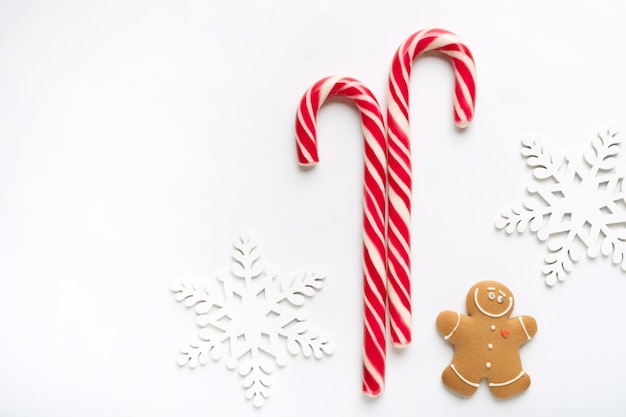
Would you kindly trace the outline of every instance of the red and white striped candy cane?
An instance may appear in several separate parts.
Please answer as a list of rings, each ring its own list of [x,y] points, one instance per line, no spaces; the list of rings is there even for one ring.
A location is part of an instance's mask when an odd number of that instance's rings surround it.
[[[424,52],[437,51],[447,56],[452,64],[455,76],[454,107],[454,119],[457,126],[462,128],[468,126],[473,117],[475,100],[475,67],[472,55],[468,48],[454,33],[441,29],[426,29],[414,34],[401,44],[393,59],[388,84],[387,121],[387,130],[389,151],[388,162],[388,209],[387,242],[388,285],[391,339],[395,346],[405,346],[411,342],[410,230],[411,197],[412,189],[409,125],[409,84],[413,60]]]
[[[384,388],[384,382],[386,351],[386,305],[387,293],[385,239],[385,230],[384,226],[386,213],[385,202],[387,156],[387,149],[383,118],[379,104],[369,89],[356,79],[336,76],[332,76],[320,80],[306,91],[299,104],[296,122],[296,136],[298,160],[301,165],[313,165],[319,161],[316,134],[316,114],[327,99],[334,96],[346,97],[354,102],[360,112],[365,145],[363,217],[364,333],[363,352],[363,390],[367,395],[376,396],[381,394]]]

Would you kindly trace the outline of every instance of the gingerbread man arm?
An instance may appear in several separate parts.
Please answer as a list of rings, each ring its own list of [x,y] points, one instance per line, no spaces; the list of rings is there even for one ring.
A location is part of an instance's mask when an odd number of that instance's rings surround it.
[[[529,341],[537,332],[537,324],[535,319],[531,316],[519,316],[515,318],[519,323],[527,338]]]
[[[438,330],[445,340],[448,340],[454,333],[457,329],[460,323],[461,319],[461,314],[457,312],[449,311],[442,311],[438,316],[436,321],[436,325]]]

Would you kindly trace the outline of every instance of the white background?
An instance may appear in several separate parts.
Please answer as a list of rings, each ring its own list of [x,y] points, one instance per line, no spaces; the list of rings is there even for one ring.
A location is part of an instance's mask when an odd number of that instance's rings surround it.
[[[310,416],[569,415],[622,415],[626,413],[623,304],[626,275],[604,258],[580,261],[565,283],[549,289],[540,273],[546,246],[530,233],[510,236],[493,228],[500,211],[524,198],[531,173],[519,152],[522,134],[539,134],[560,150],[582,150],[599,129],[614,121],[626,132],[626,10],[606,1],[564,2],[527,1],[522,3],[448,1],[315,1],[232,2],[202,1],[0,2],[0,415],[5,416]],[[430,27],[443,27],[461,36],[474,53],[478,74],[476,121],[462,134],[452,124],[452,70],[445,58],[427,57],[416,61],[410,90],[414,173],[413,264],[414,344],[402,351],[389,347],[386,392],[374,401],[361,394],[361,192],[363,149],[356,109],[341,102],[325,105],[318,120],[321,164],[310,172],[298,168],[295,155],[294,116],[301,94],[320,77],[340,73],[366,82],[384,105],[389,64],[397,46],[413,32]],[[329,333],[336,344],[336,354],[319,361],[297,357],[274,374],[273,395],[260,411],[244,399],[239,377],[219,362],[192,370],[175,365],[179,347],[196,329],[194,313],[175,301],[168,287],[174,278],[190,275],[210,280],[230,261],[231,245],[243,229],[254,234],[266,262],[288,272],[309,265],[323,266],[329,274],[325,288],[307,304],[312,320]],[[463,310],[466,290],[481,279],[498,279],[515,291],[516,313],[535,316],[539,326],[538,336],[521,349],[523,363],[533,382],[528,392],[507,401],[495,401],[484,384],[470,400],[452,395],[439,380],[454,351],[438,334],[433,323],[440,310]]]

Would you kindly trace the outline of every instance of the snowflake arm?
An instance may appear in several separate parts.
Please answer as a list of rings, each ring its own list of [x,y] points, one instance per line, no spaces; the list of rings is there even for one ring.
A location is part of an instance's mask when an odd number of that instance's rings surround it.
[[[178,280],[173,282],[170,288],[173,293],[174,291],[176,300],[184,303],[186,307],[191,307],[195,305],[195,311],[199,314],[205,314],[214,306],[221,307],[222,303],[214,296],[202,285],[198,284],[194,284],[186,280]]]
[[[527,165],[533,168],[533,176],[538,179],[543,180],[550,178],[554,179],[558,183],[562,182],[562,175],[560,171],[563,161],[563,156],[559,154],[553,154],[549,146],[543,144],[540,139],[529,137],[523,137],[522,142],[523,146],[521,154],[527,158]]]
[[[544,216],[550,212],[544,207],[540,207],[536,201],[531,199],[527,199],[521,204],[516,205],[511,208],[504,211],[496,223],[496,227],[499,229],[503,229],[509,234],[513,233],[516,229],[520,233],[524,232],[528,227],[533,232],[538,232],[542,230],[544,225]]]
[[[549,252],[545,257],[545,265],[542,271],[546,276],[546,283],[552,287],[557,281],[564,281],[567,275],[573,268],[573,264],[580,259],[580,254],[578,249],[574,243],[576,237],[576,233],[570,232],[566,239],[558,241],[556,240],[549,242],[548,247]]]
[[[327,335],[323,334],[316,328],[309,328],[306,323],[298,322],[287,330],[280,333],[287,338],[287,346],[289,351],[292,355],[296,355],[301,351],[305,357],[310,357],[312,353],[317,359],[321,359],[325,355],[331,355],[334,349]]]
[[[246,281],[246,285],[250,285],[252,279],[261,275],[264,271],[264,267],[262,262],[260,262],[260,255],[257,249],[257,243],[247,234],[243,233],[240,237],[240,240],[234,244],[235,249],[232,253],[232,257],[236,262],[232,263],[231,267],[231,271],[234,276],[245,279]]]
[[[270,388],[273,381],[271,377],[273,366],[270,361],[246,361],[240,365],[238,372],[244,379],[242,383],[243,386],[246,391],[246,398],[253,401],[253,404],[257,407],[261,407],[270,395]]]
[[[192,337],[189,342],[181,347],[181,353],[177,360],[179,366],[189,365],[190,368],[195,368],[199,363],[205,366],[208,362],[208,359],[219,360],[222,355],[222,340],[209,338],[208,340],[203,340],[198,337]]]
[[[611,255],[611,259],[614,264],[619,265],[623,271],[626,271],[626,230],[623,229],[616,231],[607,228],[604,232],[605,236],[601,246],[601,250],[603,255],[607,256]]]
[[[616,167],[616,160],[615,156],[619,151],[619,146],[620,140],[617,135],[617,129],[614,125],[599,131],[597,137],[593,139],[590,146],[585,151],[583,155],[585,160],[591,166],[590,177],[597,177],[599,171],[610,171]]]
[[[303,305],[305,301],[305,297],[312,297],[315,293],[315,291],[320,290],[323,286],[323,280],[327,277],[324,273],[311,269],[306,269],[308,270],[298,272],[291,278],[281,281],[280,289],[280,293],[276,300],[279,302],[285,299],[294,306],[299,306]]]

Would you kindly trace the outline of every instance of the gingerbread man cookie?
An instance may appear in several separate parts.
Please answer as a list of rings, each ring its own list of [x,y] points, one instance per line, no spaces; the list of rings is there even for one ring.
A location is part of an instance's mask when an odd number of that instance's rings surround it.
[[[522,392],[530,386],[530,376],[523,371],[519,351],[520,346],[530,340],[537,332],[536,320],[530,316],[521,316],[509,318],[514,306],[514,299],[510,290],[501,283],[494,281],[483,281],[474,285],[467,294],[466,303],[469,316],[451,311],[444,311],[439,314],[436,321],[437,329],[446,340],[454,344],[455,351],[452,363],[444,370],[442,377],[444,384],[459,395],[470,396],[478,389],[481,378],[485,378],[493,395],[498,398],[506,398]]]

